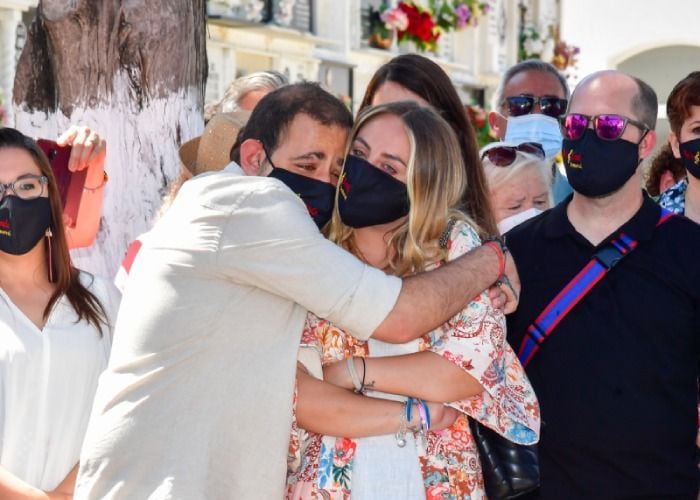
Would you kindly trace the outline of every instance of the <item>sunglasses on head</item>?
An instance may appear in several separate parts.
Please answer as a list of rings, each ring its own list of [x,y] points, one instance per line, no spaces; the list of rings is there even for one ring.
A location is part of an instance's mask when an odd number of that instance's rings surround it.
[[[583,136],[591,121],[596,134],[601,139],[611,141],[619,139],[623,134],[626,128],[627,124],[631,124],[639,128],[645,135],[649,128],[640,122],[621,115],[613,114],[604,114],[592,116],[575,113],[569,113],[561,118],[561,127],[564,138],[571,140],[578,140]]]
[[[540,109],[542,114],[552,117],[557,118],[564,114],[567,107],[568,101],[554,96],[536,96],[525,94],[508,97],[505,100],[507,104],[509,115],[514,117],[521,116],[532,113],[535,104],[539,103]]]
[[[540,159],[545,159],[545,153],[540,143],[528,142],[515,146],[499,146],[489,149],[482,154],[481,159],[483,160],[485,156],[493,165],[501,167],[510,166],[515,160],[518,152],[526,153],[535,156]]]

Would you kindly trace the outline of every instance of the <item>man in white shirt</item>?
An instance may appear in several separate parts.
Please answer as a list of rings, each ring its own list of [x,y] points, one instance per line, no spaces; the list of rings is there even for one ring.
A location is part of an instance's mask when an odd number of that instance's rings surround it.
[[[312,83],[290,85],[267,95],[255,109],[234,147],[235,162],[221,172],[202,174],[186,183],[170,209],[144,240],[122,300],[109,367],[101,379],[81,459],[76,498],[282,499],[283,495],[298,344],[307,310],[364,339],[372,337],[391,342],[406,342],[443,323],[500,276],[503,255],[484,247],[435,271],[400,280],[364,264],[323,237],[318,230],[327,209],[328,187],[341,168],[351,116],[339,101]],[[517,285],[517,276],[507,255],[509,278]]]

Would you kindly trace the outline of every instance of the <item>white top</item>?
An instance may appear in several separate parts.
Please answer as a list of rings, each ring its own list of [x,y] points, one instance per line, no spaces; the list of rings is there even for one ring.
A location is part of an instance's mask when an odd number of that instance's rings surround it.
[[[111,336],[110,327],[104,326],[102,337],[96,328],[84,320],[77,322],[77,314],[64,296],[54,307],[42,331],[12,302],[4,291],[0,288],[0,465],[29,484],[44,490],[54,489],[78,462],[81,445],[88,421],[98,378],[107,365]],[[112,284],[81,272],[81,280],[103,305],[109,318],[115,318],[118,305],[118,293]]]
[[[412,432],[407,432],[404,437],[408,443],[403,447],[397,447],[395,434],[373,436],[356,439],[357,446],[353,463],[352,480],[352,500],[383,500],[387,499],[422,500],[426,499],[424,483],[417,449]],[[368,347],[372,357],[399,356],[419,352],[419,339],[402,344],[391,344],[370,338]],[[404,401],[406,397],[375,391],[368,391],[367,396]]]
[[[338,324],[365,340],[393,309],[402,282],[366,265],[321,236],[302,201],[278,179],[244,176],[239,166],[231,164],[223,171],[200,175],[185,184],[170,209],[147,235],[130,272],[117,322],[114,346],[108,369],[101,379],[81,459],[76,498],[175,499],[281,499],[284,492],[297,353],[307,310]]]

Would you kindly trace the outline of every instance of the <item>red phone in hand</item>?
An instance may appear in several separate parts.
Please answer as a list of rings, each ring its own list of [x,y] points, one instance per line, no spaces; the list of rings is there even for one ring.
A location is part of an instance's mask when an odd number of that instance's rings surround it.
[[[71,172],[68,167],[70,156],[72,150],[72,146],[59,146],[55,141],[44,139],[40,139],[36,142],[49,159],[57,184],[61,199],[64,214],[67,218],[70,227],[75,227],[79,208],[87,173],[87,169]]]

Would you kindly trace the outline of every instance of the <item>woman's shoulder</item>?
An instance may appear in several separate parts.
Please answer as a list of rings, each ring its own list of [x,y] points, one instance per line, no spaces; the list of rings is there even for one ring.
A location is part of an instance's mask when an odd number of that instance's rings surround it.
[[[448,250],[448,260],[452,260],[460,256],[481,245],[481,240],[475,228],[467,220],[454,220],[453,224],[447,246]]]

